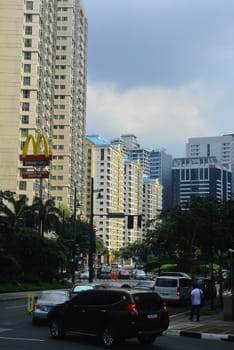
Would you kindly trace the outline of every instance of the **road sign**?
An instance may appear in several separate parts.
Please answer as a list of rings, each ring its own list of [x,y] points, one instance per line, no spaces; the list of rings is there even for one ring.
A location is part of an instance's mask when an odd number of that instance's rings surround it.
[[[34,171],[24,171],[22,174],[22,178],[27,179],[36,179],[49,178],[49,171],[38,171],[32,170]]]

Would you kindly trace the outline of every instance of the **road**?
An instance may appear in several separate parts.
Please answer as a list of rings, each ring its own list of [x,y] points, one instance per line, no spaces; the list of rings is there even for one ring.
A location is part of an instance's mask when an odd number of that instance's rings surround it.
[[[75,337],[73,336],[67,337],[63,340],[55,340],[50,337],[49,330],[47,325],[35,326],[31,326],[31,317],[27,312],[27,300],[24,299],[12,301],[0,302],[0,349],[5,350],[71,350],[79,348],[79,350],[96,350],[102,348],[101,346],[96,343],[94,339],[87,339]],[[156,350],[179,350],[183,349],[196,350],[221,350],[228,350],[233,349],[233,343],[223,342],[211,340],[206,340],[165,335],[158,338],[151,348]],[[115,349],[118,350],[122,349],[131,350],[143,349],[145,348],[134,339],[126,342]],[[170,314],[181,311],[181,308],[170,308]]]

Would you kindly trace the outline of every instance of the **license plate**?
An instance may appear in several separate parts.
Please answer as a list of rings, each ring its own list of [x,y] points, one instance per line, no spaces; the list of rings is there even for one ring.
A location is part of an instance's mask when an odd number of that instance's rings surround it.
[[[158,318],[158,314],[148,314],[147,317],[149,319],[154,319]]]

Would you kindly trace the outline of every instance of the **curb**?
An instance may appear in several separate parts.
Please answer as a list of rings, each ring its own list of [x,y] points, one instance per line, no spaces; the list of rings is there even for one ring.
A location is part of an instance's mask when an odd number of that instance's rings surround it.
[[[223,341],[227,341],[234,342],[234,336],[232,335],[218,334],[202,333],[185,331],[177,330],[170,330],[170,329],[165,332],[166,335],[172,335],[188,337],[200,339],[218,340]]]

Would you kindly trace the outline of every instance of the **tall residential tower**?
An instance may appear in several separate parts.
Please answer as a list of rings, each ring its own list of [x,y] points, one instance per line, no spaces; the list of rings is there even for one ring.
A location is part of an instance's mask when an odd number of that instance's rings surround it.
[[[42,194],[42,199],[46,199],[50,196],[55,197],[56,201],[72,207],[75,184],[78,189],[82,187],[83,152],[85,132],[86,84],[87,30],[87,20],[81,0],[30,0],[0,1],[0,60],[1,64],[0,73],[0,162],[0,182],[1,190],[10,190],[19,195],[27,195],[30,200],[35,196]],[[48,140],[53,157],[50,168],[51,172],[50,178],[42,181],[35,179],[23,179],[21,175],[25,168],[19,158],[25,141],[29,133],[35,137],[42,133]]]

